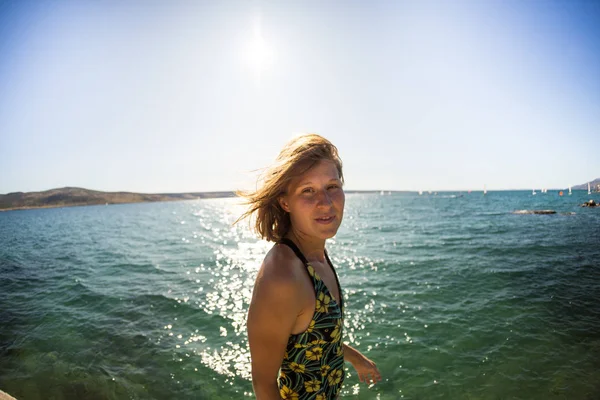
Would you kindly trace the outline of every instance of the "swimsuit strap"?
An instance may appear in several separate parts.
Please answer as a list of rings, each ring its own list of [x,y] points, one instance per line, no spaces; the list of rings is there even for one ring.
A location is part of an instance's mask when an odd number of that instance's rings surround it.
[[[340,306],[342,311],[342,317],[343,315],[343,302],[344,304],[343,296],[341,291],[341,287],[337,273],[328,255],[326,249],[325,252],[325,256],[328,263],[333,272],[338,288],[340,296],[339,303]]]
[[[277,243],[284,244],[291,248],[297,256],[303,263],[307,267],[309,266],[309,262],[295,243],[291,240],[287,238],[283,238]],[[341,287],[337,273],[325,249],[325,256],[328,263],[333,272],[338,288],[340,291],[340,305],[343,309],[343,298],[341,292]]]
[[[308,266],[308,261],[295,243],[291,240],[287,238],[282,238],[279,242],[280,244],[284,244],[291,248],[298,257],[303,262],[305,266]]]

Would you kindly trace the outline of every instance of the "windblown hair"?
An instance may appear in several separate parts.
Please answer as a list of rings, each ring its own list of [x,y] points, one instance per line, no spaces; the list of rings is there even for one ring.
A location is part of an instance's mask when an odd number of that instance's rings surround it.
[[[257,191],[237,191],[237,195],[246,199],[246,204],[250,207],[235,223],[255,214],[255,230],[264,240],[276,242],[282,239],[290,229],[291,223],[289,214],[280,207],[279,198],[285,194],[292,179],[301,175],[319,162],[324,160],[331,161],[336,165],[341,182],[343,183],[342,162],[338,154],[337,148],[328,140],[317,134],[305,134],[294,138],[287,143],[279,154],[274,164],[267,168],[258,179]]]

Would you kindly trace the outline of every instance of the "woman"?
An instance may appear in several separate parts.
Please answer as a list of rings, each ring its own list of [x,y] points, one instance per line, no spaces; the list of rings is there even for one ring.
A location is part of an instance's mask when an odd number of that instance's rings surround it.
[[[283,399],[303,400],[307,399],[326,400],[338,398],[344,377],[344,361],[350,362],[356,370],[361,382],[374,383],[382,378],[374,363],[355,349],[342,343],[344,301],[336,273],[325,249],[325,241],[335,235],[342,221],[345,199],[343,184],[342,163],[335,146],[319,135],[309,134],[293,139],[284,147],[273,166],[265,172],[263,185],[254,192],[241,194],[248,200],[249,209],[241,218],[256,214],[255,228],[262,238],[276,243],[266,256],[257,276],[248,315],[247,325],[251,357],[253,387],[258,400]]]

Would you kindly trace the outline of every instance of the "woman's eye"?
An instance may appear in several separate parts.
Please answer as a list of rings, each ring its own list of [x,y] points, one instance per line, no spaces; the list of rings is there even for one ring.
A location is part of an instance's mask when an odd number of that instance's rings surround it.
[[[313,189],[311,188],[306,188],[302,190],[302,193],[312,193],[313,191]]]
[[[329,188],[327,189],[336,189],[340,187],[337,185],[331,185],[327,187]]]

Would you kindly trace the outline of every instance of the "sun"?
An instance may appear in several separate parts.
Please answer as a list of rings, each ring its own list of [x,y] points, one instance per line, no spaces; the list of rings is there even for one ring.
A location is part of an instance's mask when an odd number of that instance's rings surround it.
[[[254,26],[252,38],[248,42],[245,51],[245,61],[253,70],[257,79],[260,80],[263,73],[272,67],[274,57],[272,49],[263,37],[260,21],[257,21]]]
[[[272,51],[265,41],[262,36],[256,35],[250,43],[247,50],[247,59],[250,65],[254,68],[258,70],[264,70],[268,68],[272,63],[272,57],[273,59]]]

